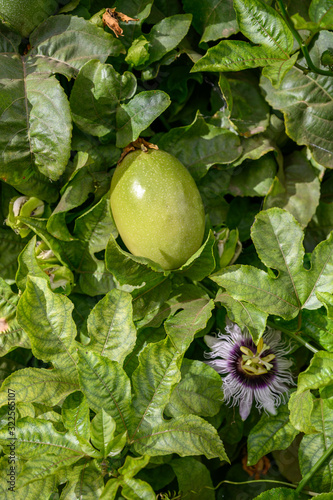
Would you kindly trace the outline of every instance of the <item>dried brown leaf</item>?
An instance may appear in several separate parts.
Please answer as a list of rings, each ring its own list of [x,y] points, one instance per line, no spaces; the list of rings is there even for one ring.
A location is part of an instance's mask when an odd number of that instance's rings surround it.
[[[149,149],[159,149],[157,145],[154,144],[149,142],[142,138],[138,138],[137,140],[132,142],[127,146],[124,148],[122,153],[119,159],[118,164],[122,161],[127,154],[138,149],[139,149],[145,152]]]
[[[119,20],[127,23],[130,21],[137,21],[140,19],[132,18],[120,12],[116,12],[116,8],[106,8],[105,13],[104,13],[102,18],[104,25],[106,25],[113,31],[116,36],[116,37],[123,36],[123,31],[121,27],[119,25]]]

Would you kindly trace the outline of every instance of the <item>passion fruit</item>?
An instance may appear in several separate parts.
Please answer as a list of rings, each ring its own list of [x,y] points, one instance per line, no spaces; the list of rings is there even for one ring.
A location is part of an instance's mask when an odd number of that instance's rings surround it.
[[[194,181],[188,170],[173,155],[161,150],[149,149],[145,151],[138,150],[128,153],[117,167],[112,178],[111,189],[111,208],[114,220],[119,233],[128,250],[134,255],[148,258],[157,263],[164,269],[176,269],[185,263],[201,246],[204,234],[205,224],[205,217],[203,205],[200,194]]]

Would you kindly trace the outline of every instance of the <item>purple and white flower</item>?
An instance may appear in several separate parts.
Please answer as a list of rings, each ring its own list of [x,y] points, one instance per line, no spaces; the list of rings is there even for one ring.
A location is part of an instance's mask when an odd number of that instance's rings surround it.
[[[205,335],[205,341],[211,352],[205,353],[205,357],[212,359],[206,362],[219,373],[223,375],[223,384],[224,400],[233,406],[239,405],[240,415],[243,421],[249,416],[254,399],[259,410],[263,409],[272,414],[276,414],[276,408],[287,398],[289,386],[294,384],[290,368],[293,362],[283,357],[291,350],[281,340],[281,332],[268,328],[256,347],[248,331],[242,332],[238,325],[227,320],[226,333],[219,333],[216,337]]]

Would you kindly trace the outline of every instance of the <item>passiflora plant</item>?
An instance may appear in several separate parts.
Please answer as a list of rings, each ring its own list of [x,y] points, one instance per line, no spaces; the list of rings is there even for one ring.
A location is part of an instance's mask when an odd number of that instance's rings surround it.
[[[0,255],[0,498],[86,500],[223,499],[331,499],[333,486],[333,0],[223,0],[119,0],[110,4],[97,0],[0,2]]]

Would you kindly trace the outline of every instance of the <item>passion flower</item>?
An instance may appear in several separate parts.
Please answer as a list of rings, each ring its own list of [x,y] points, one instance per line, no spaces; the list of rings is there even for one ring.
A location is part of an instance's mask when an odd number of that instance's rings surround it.
[[[259,410],[263,409],[272,414],[276,414],[276,409],[286,397],[289,389],[289,385],[294,384],[290,369],[292,362],[284,357],[288,353],[288,349],[281,339],[281,332],[268,328],[256,347],[248,331],[243,333],[237,324],[227,321],[226,334],[219,333],[217,337],[205,335],[205,341],[212,351],[204,355],[211,360],[206,362],[219,373],[223,375],[223,385],[224,399],[227,404],[231,402],[232,406],[239,405],[240,416],[244,421],[249,416],[254,399]]]
[[[145,151],[138,150],[128,153],[117,167],[112,179],[111,190],[111,208],[114,220],[121,238],[130,252],[134,255],[149,258],[165,269],[173,269],[178,268],[183,264],[198,250],[202,243],[205,225],[205,216],[201,197],[194,181],[187,169],[172,155],[161,150],[149,149]]]

